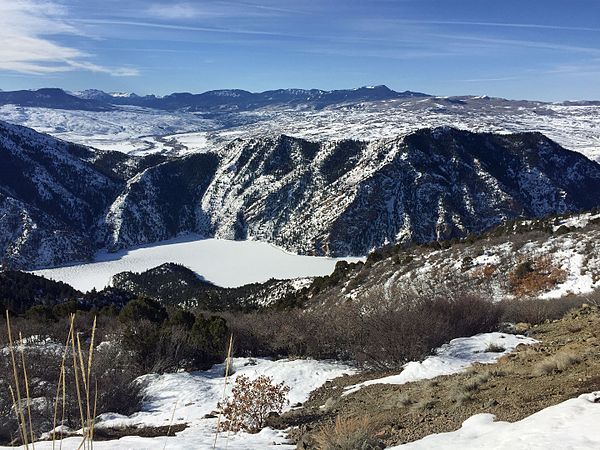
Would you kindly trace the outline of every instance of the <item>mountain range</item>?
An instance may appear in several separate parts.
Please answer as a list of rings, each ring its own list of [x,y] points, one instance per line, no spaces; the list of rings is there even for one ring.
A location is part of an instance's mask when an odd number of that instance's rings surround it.
[[[58,140],[30,129],[0,122],[0,249],[3,267],[30,269],[90,259],[98,248],[118,249],[165,239],[190,231],[208,237],[265,240],[297,253],[334,256],[363,255],[387,243],[422,242],[459,237],[488,229],[509,218],[536,217],[600,207],[600,166],[579,154],[567,150],[537,132],[502,135],[462,131],[446,127],[421,130],[401,137],[367,142],[350,140],[315,142],[285,136],[239,139],[227,145],[220,154],[202,153],[170,158],[160,155],[137,157],[117,152],[100,151]]]
[[[255,93],[238,89],[222,90],[215,90],[197,94],[187,93],[174,93],[161,97],[153,95],[139,96],[135,94],[114,93],[110,94],[96,89],[70,93],[54,88],[47,88],[31,91],[0,91],[0,105],[10,104],[27,107],[39,107],[60,109],[97,111],[110,110],[116,105],[124,105],[137,106],[169,111],[180,110],[208,112],[224,112],[247,111],[267,106],[280,105],[292,106],[300,104],[320,108],[336,104],[421,97],[429,97],[425,94],[411,91],[399,92],[394,91],[385,86],[375,86],[352,89],[327,91],[315,89],[281,89]]]

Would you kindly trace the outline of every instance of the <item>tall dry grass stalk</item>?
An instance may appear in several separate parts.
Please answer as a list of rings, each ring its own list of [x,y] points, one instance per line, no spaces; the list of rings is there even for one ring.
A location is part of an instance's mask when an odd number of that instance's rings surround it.
[[[224,386],[222,400],[224,401],[226,396],[226,392],[229,378],[231,359],[233,344],[233,334],[230,335],[227,357],[226,361]],[[222,411],[219,411],[219,415],[218,417],[215,438],[213,445],[213,450],[215,450],[219,435],[222,417]],[[229,438],[229,431],[228,436]],[[227,442],[228,445],[228,439]]]
[[[177,399],[174,406],[170,420],[165,439],[163,447],[163,450],[165,450],[167,445],[169,435],[170,435],[171,430],[174,419],[175,414],[179,400],[180,399]]]
[[[35,437],[33,429],[33,424],[31,412],[31,400],[29,386],[29,382],[26,365],[24,349],[24,341],[21,333],[19,333],[19,339],[21,343],[21,348],[20,346],[21,354],[21,358],[26,398],[27,413],[28,413],[29,428],[31,437],[31,442],[33,450],[35,450],[35,446],[34,441],[35,441]]]
[[[75,329],[75,313],[70,316],[70,327],[62,356],[54,406],[54,411],[52,435],[52,449],[56,449],[56,429],[58,425],[59,401],[61,405],[60,436],[60,448],[62,448],[62,442],[66,408],[67,392],[67,372],[66,367],[68,352],[72,352],[74,381],[80,415],[83,439],[78,448],[93,450],[94,420],[96,415],[97,401],[97,382],[95,382],[94,394],[92,399],[92,370],[97,320],[94,318],[87,358],[85,360],[81,344],[81,340]],[[35,435],[31,407],[30,385],[28,376],[23,335],[19,333],[20,345],[20,370],[15,351],[10,316],[7,310],[6,319],[9,345],[14,381],[14,386],[8,386],[11,396],[17,420],[20,437],[26,450],[30,447],[35,450]],[[21,395],[25,394],[25,401]],[[26,407],[26,413],[23,406],[23,403]]]
[[[22,406],[22,402],[19,378],[16,358],[14,348],[14,343],[12,337],[12,328],[10,322],[10,316],[8,310],[6,312],[6,321],[9,344],[9,350],[11,357],[15,389],[10,388],[13,404],[17,418],[22,441],[26,449],[29,449],[27,425]]]

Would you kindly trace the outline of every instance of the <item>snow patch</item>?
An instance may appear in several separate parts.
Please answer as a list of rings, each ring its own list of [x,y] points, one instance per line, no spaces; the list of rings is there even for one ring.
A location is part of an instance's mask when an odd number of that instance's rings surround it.
[[[533,339],[523,336],[495,332],[481,334],[474,336],[454,339],[436,350],[434,355],[430,356],[421,362],[410,362],[406,364],[400,374],[372,380],[348,387],[343,395],[348,395],[358,391],[361,387],[377,384],[391,384],[398,385],[437,377],[443,375],[448,375],[461,372],[473,364],[478,363],[488,364],[493,363],[502,356],[513,351],[519,344],[531,345],[537,342]],[[492,345],[504,348],[503,352],[486,352],[487,348]]]

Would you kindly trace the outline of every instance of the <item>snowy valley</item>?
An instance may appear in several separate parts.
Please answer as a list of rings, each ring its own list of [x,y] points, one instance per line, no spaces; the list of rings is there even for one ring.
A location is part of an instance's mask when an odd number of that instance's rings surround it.
[[[380,86],[339,91],[281,90],[258,93],[236,90],[144,97],[91,90],[70,94],[60,90],[0,92],[0,298],[7,313],[0,326],[13,334],[0,335],[0,390],[18,390],[20,398],[0,397],[0,446],[45,449],[248,449],[351,450],[463,448],[596,448],[600,438],[593,425],[599,418],[600,228],[599,106],[598,102],[548,103],[473,96],[439,97]],[[258,428],[231,429],[235,417],[222,402],[235,400],[239,386],[257,381],[268,391],[246,393],[270,399]]]

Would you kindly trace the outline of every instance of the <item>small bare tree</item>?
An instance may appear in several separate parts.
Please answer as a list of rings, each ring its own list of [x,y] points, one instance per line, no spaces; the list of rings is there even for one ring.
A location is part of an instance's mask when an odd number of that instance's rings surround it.
[[[272,378],[267,376],[260,376],[252,381],[242,374],[236,378],[236,383],[233,388],[231,397],[226,402],[219,402],[218,407],[222,412],[225,419],[221,425],[221,430],[230,430],[236,432],[242,430],[252,433],[259,432],[264,426],[270,413],[281,413],[286,403],[290,388],[283,383],[275,384]]]

